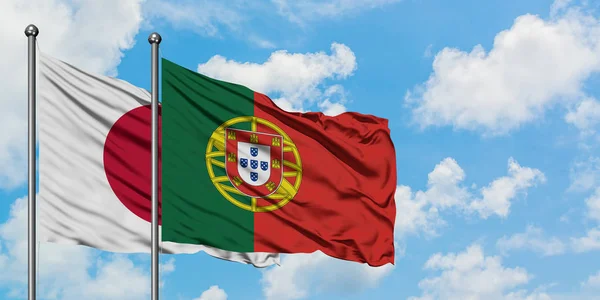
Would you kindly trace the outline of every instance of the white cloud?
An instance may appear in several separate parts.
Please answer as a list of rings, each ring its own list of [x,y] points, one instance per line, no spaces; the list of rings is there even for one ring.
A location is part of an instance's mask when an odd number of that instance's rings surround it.
[[[571,168],[570,173],[571,184],[568,190],[571,191],[576,191],[583,192],[588,191],[600,185],[600,157],[590,157],[588,160],[575,162]]]
[[[508,164],[508,175],[494,180],[489,186],[485,187],[481,190],[482,198],[474,201],[469,204],[469,209],[478,212],[480,216],[484,219],[494,214],[504,218],[508,216],[511,204],[510,200],[514,198],[518,192],[524,192],[529,188],[539,183],[544,183],[546,179],[543,173],[539,170],[526,167],[521,167],[514,159],[510,158]]]
[[[4,42],[0,43],[0,69],[11,72],[0,72],[0,89],[4,95],[0,99],[2,110],[2,117],[0,123],[3,133],[0,137],[0,188],[13,188],[23,183],[26,177],[27,113],[27,66],[27,40],[24,34],[25,27],[30,23],[36,24],[40,30],[38,38],[40,50],[89,71],[114,75],[122,56],[122,51],[132,47],[142,19],[141,8],[141,0],[74,1],[64,0],[34,0],[25,2],[18,0],[2,0],[0,6],[0,39]],[[105,17],[110,15],[110,23]]]
[[[268,49],[272,49],[277,47],[275,43],[271,41],[264,38],[260,37],[256,35],[249,35],[248,37],[249,41],[260,48]]]
[[[569,7],[569,4],[573,1],[571,0],[555,0],[551,6],[550,12],[552,16],[556,16],[559,13],[563,11]]]
[[[524,290],[519,290],[521,291],[513,292],[509,293],[502,298],[502,300],[554,300],[552,299],[558,300],[552,294],[552,296],[542,291],[535,291],[531,293],[528,293],[528,292]],[[578,300],[582,300],[584,299],[580,299]]]
[[[426,236],[436,236],[438,229],[446,224],[444,220],[440,218],[438,209],[430,204],[429,198],[425,196],[427,192],[418,191],[414,196],[409,186],[398,186],[395,193],[396,204],[397,214],[396,212],[395,231],[396,238],[401,240],[405,235],[412,234],[417,234],[422,231]]]
[[[511,202],[519,192],[524,192],[529,188],[540,182],[544,182],[545,178],[542,172],[536,169],[521,166],[511,157],[508,161],[508,175],[495,179],[487,186],[480,189],[481,196],[476,196],[463,182],[465,178],[465,172],[453,158],[446,158],[440,162],[428,176],[427,190],[413,193],[409,186],[398,186],[395,197],[397,206],[396,229],[396,236],[401,239],[404,235],[422,232],[429,236],[435,236],[437,229],[445,225],[445,221],[440,218],[440,212],[451,209],[467,213],[476,213],[482,218],[487,218],[491,215],[496,215],[503,218],[507,217],[510,211]]]
[[[225,300],[229,299],[225,291],[217,286],[211,286],[208,290],[204,291],[199,298],[195,298],[194,300]]]
[[[428,174],[428,189],[425,194],[433,206],[443,209],[455,206],[463,206],[470,196],[467,188],[459,185],[465,178],[465,172],[453,158],[447,158],[438,164],[437,164],[432,172]]]
[[[346,103],[346,94],[343,86],[337,84],[328,88],[324,93],[324,100],[318,104],[318,108],[326,115],[330,116],[334,116],[345,112],[347,108],[343,105]]]
[[[125,257],[120,256],[116,256],[107,261],[99,259],[96,265],[97,272],[92,276],[89,275],[74,282],[59,282],[58,280],[52,284],[52,288],[61,299],[147,299],[150,295],[150,283],[148,279],[149,275],[145,270],[135,265],[132,261]],[[54,273],[53,276],[58,277],[65,273]]]
[[[589,229],[586,235],[581,237],[575,237],[571,238],[571,246],[574,251],[578,253],[600,250],[600,226],[595,228]],[[597,187],[593,194],[592,194],[585,200],[586,208],[586,214],[587,218],[597,222],[598,225],[600,225],[600,187]]]
[[[164,281],[165,276],[175,271],[175,259],[171,257],[170,259],[165,262],[159,264],[159,275],[160,279],[159,286],[162,289],[165,285],[165,279]]]
[[[371,267],[365,264],[340,260],[329,257],[320,252],[310,254],[300,254],[288,255],[283,258],[281,266],[268,269],[263,272],[263,277],[261,281],[263,285],[263,292],[267,300],[285,300],[302,299],[308,297],[311,293],[318,292],[357,293],[369,288],[375,288],[379,282],[393,270],[394,266],[389,264],[379,267]]]
[[[232,33],[258,47],[266,49],[276,48],[275,43],[256,34],[253,28],[256,19],[261,19],[260,22],[276,22],[281,23],[279,16],[283,15],[289,21],[302,26],[306,25],[306,21],[320,18],[326,19],[364,10],[383,6],[390,3],[398,2],[401,0],[321,0],[295,1],[283,0],[261,1],[253,1],[251,6],[247,0],[229,0],[225,1],[213,0],[147,0],[143,10],[148,18],[144,25],[151,27],[158,21],[167,20],[175,29],[187,29],[205,36],[216,37],[221,37],[226,33]]]
[[[165,262],[160,264],[160,269],[159,271],[161,275],[165,275],[171,273],[175,271],[175,260],[174,258],[170,258],[169,260]]]
[[[473,244],[464,251],[457,254],[451,253],[444,255],[438,253],[431,256],[423,267],[428,270],[441,272],[436,276],[425,278],[419,282],[419,288],[424,291],[421,297],[412,297],[411,300],[424,299],[445,299],[449,300],[458,299],[484,299],[488,300],[501,299],[549,299],[544,293],[528,294],[524,291],[512,291],[517,287],[527,284],[533,276],[521,267],[510,268],[503,266],[501,257],[495,256],[485,256],[482,247],[477,244]]]
[[[542,117],[545,111],[556,104],[565,105],[585,97],[582,87],[590,75],[600,70],[600,21],[574,8],[565,9],[566,1],[559,1],[555,6],[555,14],[549,21],[529,14],[516,18],[512,27],[497,34],[492,49],[487,53],[481,45],[476,45],[470,53],[453,48],[445,48],[436,55],[433,64],[433,72],[425,83],[407,93],[405,100],[413,109],[414,121],[422,127],[450,125],[457,129],[481,131],[486,135],[505,134],[519,127]],[[569,118],[579,120],[577,124],[583,124],[582,116],[576,114]],[[587,113],[580,113],[588,118]],[[580,105],[588,106],[589,102]]]
[[[243,2],[231,0],[226,2],[207,0],[193,1],[189,0],[181,1],[148,0],[144,7],[145,15],[153,20],[159,19],[168,21],[171,25],[177,29],[188,29],[207,36],[215,36],[219,35],[219,27],[224,26],[231,30],[239,29],[246,20],[241,10]]]
[[[463,170],[453,158],[446,158],[435,166],[434,170],[428,174],[427,191],[422,191],[412,192],[410,187],[406,186],[398,186],[395,195],[397,210],[395,235],[400,238],[409,233],[417,233],[421,231],[429,236],[436,236],[436,229],[446,224],[439,216],[440,210],[456,207],[464,207],[470,196],[469,191],[465,187],[460,184],[464,179],[465,175]]]
[[[600,102],[595,99],[587,98],[579,103],[574,110],[572,110],[566,114],[565,119],[567,122],[572,124],[582,131],[582,135],[587,136],[596,133],[596,128],[600,123]]]
[[[242,63],[227,59],[219,55],[214,56],[206,62],[198,66],[198,72],[211,77],[244,85],[258,92],[268,94],[278,94],[281,98],[273,100],[281,107],[290,111],[303,111],[305,107],[313,105],[316,101],[320,101],[322,108],[331,113],[337,113],[344,110],[343,106],[344,92],[339,85],[327,86],[324,80],[340,80],[352,75],[356,67],[356,57],[350,48],[342,44],[332,43],[330,56],[324,52],[308,53],[291,53],[282,50],[273,52],[266,62],[261,64],[248,62]],[[330,100],[335,96],[342,100],[334,101]]]
[[[335,116],[340,114],[346,111],[346,107],[343,104],[339,103],[333,103],[328,99],[327,99],[322,102],[318,104],[318,106],[323,113],[324,114],[330,116]]]
[[[592,289],[600,291],[600,271],[599,271],[594,275],[590,275],[586,281],[581,284],[583,288],[590,289]]]
[[[314,0],[296,1],[294,0],[271,0],[277,6],[279,13],[289,18],[290,21],[303,25],[307,21],[327,17],[337,17],[358,11],[377,8],[392,3],[400,2],[400,0]]]
[[[499,250],[504,253],[512,250],[527,249],[538,253],[544,256],[550,256],[562,254],[566,252],[566,246],[562,241],[555,237],[548,238],[544,236],[543,232],[540,228],[533,226],[528,226],[525,232],[515,234],[510,237],[504,236],[497,241],[496,245]]]
[[[433,55],[432,51],[433,47],[433,44],[431,44],[427,46],[424,52],[423,56],[426,58],[428,58],[432,56]]]
[[[600,225],[600,187],[596,188],[595,193],[593,194],[585,200],[586,205],[587,209],[587,216],[591,219],[597,221]]]
[[[99,252],[87,247],[44,243],[39,246],[38,287],[41,297],[47,298],[74,299],[148,299],[150,290],[150,275],[147,269],[135,265],[131,259],[123,255],[111,255],[107,258],[100,256]],[[26,198],[16,199],[11,208],[9,219],[0,226],[0,286],[10,288],[12,294],[24,295],[27,283],[27,205]],[[174,260],[169,260],[162,268],[164,272],[163,277],[174,269]]]
[[[571,245],[574,251],[578,253],[587,252],[589,251],[600,250],[600,228],[593,228],[588,231],[586,236],[581,237],[577,238],[571,238]]]

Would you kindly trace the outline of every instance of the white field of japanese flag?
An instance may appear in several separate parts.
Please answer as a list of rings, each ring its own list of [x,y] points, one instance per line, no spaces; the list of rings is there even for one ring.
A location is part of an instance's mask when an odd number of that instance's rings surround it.
[[[39,164],[39,241],[64,244],[83,245],[111,252],[130,253],[149,253],[151,248],[150,198],[151,176],[150,143],[151,97],[150,93],[123,80],[84,72],[64,62],[39,53],[38,94]],[[267,253],[238,253],[197,245],[162,242],[162,252],[171,254],[205,252],[212,256],[226,260],[247,263],[260,267],[279,264],[279,254]],[[136,152],[136,160],[124,160],[120,154]]]

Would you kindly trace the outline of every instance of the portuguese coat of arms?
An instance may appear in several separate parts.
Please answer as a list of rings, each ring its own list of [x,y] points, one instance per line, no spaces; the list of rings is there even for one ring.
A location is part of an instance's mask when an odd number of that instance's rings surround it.
[[[235,188],[244,194],[251,197],[265,197],[275,192],[281,183],[283,175],[282,169],[283,153],[283,139],[281,135],[227,128],[225,131],[226,172],[229,179]]]

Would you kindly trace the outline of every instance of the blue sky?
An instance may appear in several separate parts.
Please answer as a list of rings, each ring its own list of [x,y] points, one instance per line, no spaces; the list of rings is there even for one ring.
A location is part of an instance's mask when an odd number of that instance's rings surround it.
[[[162,34],[162,56],[186,67],[222,79],[238,82],[270,95],[283,109],[332,113],[356,111],[388,118],[397,154],[398,173],[396,239],[398,251],[395,267],[370,268],[356,263],[340,261],[317,254],[283,256],[281,266],[261,270],[199,254],[161,257],[164,299],[600,299],[600,134],[599,74],[600,70],[600,11],[595,1],[541,0],[519,1],[363,0],[251,1],[233,0],[224,5],[221,1],[107,0],[102,3],[91,1],[5,1],[0,4],[1,67],[0,86],[3,90],[0,144],[0,299],[23,298],[26,286],[26,203],[18,199],[26,196],[26,111],[25,26],[32,22],[40,27],[39,50],[91,71],[116,76],[141,87],[150,88],[150,48],[146,39],[153,30]],[[149,299],[149,255],[115,255],[85,248],[41,245],[40,282],[44,299]]]

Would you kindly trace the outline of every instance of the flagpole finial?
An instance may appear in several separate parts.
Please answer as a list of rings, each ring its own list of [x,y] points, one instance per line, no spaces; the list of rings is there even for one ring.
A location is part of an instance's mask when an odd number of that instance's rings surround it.
[[[151,34],[150,35],[148,39],[148,40],[150,44],[160,44],[160,43],[162,39],[160,35],[161,34],[159,34],[155,32]]]
[[[39,35],[39,31],[38,29],[35,25],[31,24],[27,26],[24,32],[27,37],[32,36],[37,37],[38,33]]]

